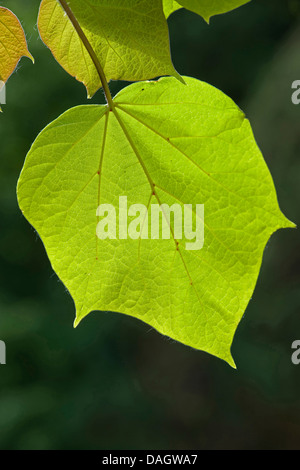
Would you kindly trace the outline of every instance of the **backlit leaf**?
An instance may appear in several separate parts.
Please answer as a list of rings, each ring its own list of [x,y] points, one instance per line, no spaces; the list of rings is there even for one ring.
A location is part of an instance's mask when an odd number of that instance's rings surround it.
[[[76,306],[76,325],[92,310],[119,312],[139,318],[165,335],[190,346],[206,351],[234,365],[230,350],[232,339],[254,290],[262,260],[263,250],[272,233],[280,228],[293,226],[280,211],[271,175],[257,146],[249,123],[239,108],[223,93],[211,86],[191,78],[186,78],[187,87],[172,77],[153,82],[137,83],[121,91],[114,100],[116,108],[112,113],[106,106],[80,106],[68,111],[42,131],[29,152],[18,185],[18,197],[21,210],[40,235],[55,271],[71,293]],[[113,239],[99,240],[96,235],[99,218],[95,214],[100,204],[110,204],[119,208],[119,197],[128,197],[128,205],[143,204],[149,208],[153,204],[193,204],[204,204],[204,247],[198,251],[187,251],[186,239],[175,239],[173,226],[171,239]]]
[[[171,0],[163,0],[164,4],[164,11],[167,18],[171,13],[180,8],[183,7],[196,13],[200,15],[208,22],[212,16],[228,12],[249,2],[251,0],[177,0],[179,1]]]
[[[33,60],[31,55],[28,50],[25,35],[22,27],[17,17],[9,10],[3,7],[0,7],[0,82],[6,83],[8,79],[15,69],[20,59],[24,56],[26,56]]]
[[[173,75],[179,77],[172,64],[170,53],[168,27],[162,9],[161,0],[121,0],[68,0],[68,4],[103,68],[107,80],[125,80],[132,81],[143,80],[165,75]],[[54,56],[64,69],[78,80],[84,83],[91,97],[101,86],[99,76],[92,60],[68,17],[57,0],[42,0],[40,9],[38,23],[41,38],[51,50]]]

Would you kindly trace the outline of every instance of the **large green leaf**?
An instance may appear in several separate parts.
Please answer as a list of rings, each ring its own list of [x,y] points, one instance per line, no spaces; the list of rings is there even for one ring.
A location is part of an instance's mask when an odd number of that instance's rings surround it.
[[[115,110],[110,112],[107,106],[80,106],[68,111],[42,131],[29,152],[18,185],[18,199],[22,211],[41,236],[54,269],[69,290],[76,304],[76,325],[92,310],[121,312],[138,318],[148,323],[162,333],[193,347],[204,350],[234,364],[230,352],[232,339],[255,287],[265,246],[271,234],[279,228],[294,226],[280,212],[272,179],[254,139],[249,123],[238,107],[224,94],[211,86],[191,78],[186,78],[186,87],[173,78],[166,78],[155,82],[136,83],[121,91],[115,99]],[[153,240],[113,239],[99,240],[96,235],[97,224],[96,209],[101,204],[111,204],[118,209],[120,196],[127,196],[129,204],[181,204],[205,204],[205,243],[201,251],[187,251],[185,239]]]
[[[97,59],[102,66],[107,80],[127,80],[132,81],[143,80],[165,75],[179,76],[175,70],[171,61],[168,28],[162,9],[162,0],[126,0],[73,0],[68,0],[68,4],[80,27],[91,46]],[[66,71],[84,83],[91,97],[101,86],[99,75],[89,54],[84,46],[73,25],[57,0],[42,0],[40,9],[38,23],[41,38],[51,50],[54,56]]]
[[[176,0],[163,0],[164,7],[164,11],[167,18],[172,12],[173,12],[183,7],[196,13],[200,15],[208,22],[212,16],[228,12],[249,2],[251,0]]]

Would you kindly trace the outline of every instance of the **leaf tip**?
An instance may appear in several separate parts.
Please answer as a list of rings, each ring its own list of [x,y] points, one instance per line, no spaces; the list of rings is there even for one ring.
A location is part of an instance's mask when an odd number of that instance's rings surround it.
[[[296,224],[290,220],[282,213],[281,224],[281,228],[289,228],[296,229],[298,228]]]
[[[74,329],[76,329],[82,321],[91,311],[92,310],[87,309],[83,306],[79,307],[81,308],[76,308],[75,321],[74,319],[73,325]]]
[[[228,359],[227,357],[226,361],[230,367],[234,369],[235,370],[237,370],[237,367],[233,358],[231,354],[229,354]]]
[[[298,227],[295,223],[286,218],[287,228],[297,229]]]
[[[81,318],[76,315],[76,317],[73,324],[74,329],[76,329],[80,323],[82,319],[83,318]]]
[[[183,77],[174,69],[174,75],[173,73],[174,78],[175,78],[181,83],[184,85],[188,85],[187,84]]]
[[[286,218],[287,222],[287,226],[286,228],[298,229],[298,226],[294,223],[291,221],[287,219]]]
[[[35,64],[35,60],[31,53],[30,53],[28,49],[26,56],[27,57],[31,60],[33,64]]]

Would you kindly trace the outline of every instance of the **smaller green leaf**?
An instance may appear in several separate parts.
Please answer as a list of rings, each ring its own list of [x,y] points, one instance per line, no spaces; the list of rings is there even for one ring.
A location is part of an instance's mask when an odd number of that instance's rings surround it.
[[[161,0],[129,0],[125,2],[121,0],[68,0],[68,6],[94,52],[96,58],[101,65],[107,80],[118,80],[139,81],[165,75],[172,75],[181,78],[175,70],[171,60],[168,30],[167,23],[163,13]],[[57,0],[42,0],[40,9],[38,23],[41,38],[51,50],[55,58],[65,70],[86,86],[89,96],[93,96],[102,85],[94,63],[70,20]]]
[[[251,0],[177,0],[179,1],[171,0],[164,0],[164,11],[167,18],[172,13],[182,7],[192,11],[200,15],[208,22],[212,16],[217,15],[228,12],[241,6],[249,2]]]
[[[24,32],[22,27],[18,19],[9,9],[0,6],[0,81],[0,90],[14,71],[20,59],[25,56],[34,61],[33,57],[29,53]]]

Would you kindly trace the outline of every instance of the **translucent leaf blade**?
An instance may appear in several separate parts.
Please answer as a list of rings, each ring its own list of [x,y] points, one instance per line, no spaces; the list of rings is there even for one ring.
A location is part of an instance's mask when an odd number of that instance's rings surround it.
[[[164,10],[167,18],[173,11],[175,11],[179,8],[183,7],[196,13],[203,17],[208,23],[210,19],[213,16],[228,12],[241,6],[249,2],[251,0],[176,0],[164,0]]]
[[[8,79],[15,69],[20,59],[25,56],[33,60],[31,54],[29,53],[24,32],[22,27],[17,17],[9,10],[3,7],[0,7],[0,39],[1,37],[0,46],[0,82],[6,83]]]
[[[170,78],[155,82],[137,83],[126,88],[115,98],[116,112],[112,113],[104,106],[82,106],[68,111],[46,128],[37,139],[27,157],[18,186],[19,204],[25,216],[41,236],[54,269],[69,290],[76,305],[76,325],[92,310],[120,312],[139,318],[164,334],[192,347],[206,351],[234,365],[230,351],[233,336],[255,288],[265,246],[271,234],[279,228],[294,226],[280,212],[272,179],[254,139],[249,123],[238,107],[225,95],[210,85],[186,77],[187,87]],[[100,204],[110,204],[117,208],[121,196],[127,196],[128,206],[139,203],[149,207],[151,203],[168,204],[205,204],[205,242],[201,251],[186,251],[186,240],[176,240],[171,236],[169,240],[98,239],[96,233],[98,221],[96,211]]]
[[[168,30],[167,24],[162,9],[161,0],[128,0],[125,5],[124,1],[118,0],[69,0],[68,4],[80,26],[91,45],[105,73],[107,80],[119,80],[138,81],[165,75],[173,75],[179,78],[178,74],[175,70],[171,60]],[[90,97],[102,86],[97,72],[92,60],[71,23],[57,0],[42,0],[40,8],[38,23],[41,38],[50,49],[56,59],[66,71],[86,86]]]

